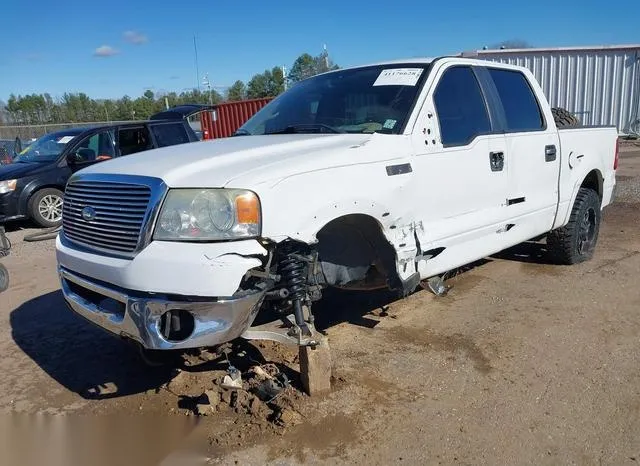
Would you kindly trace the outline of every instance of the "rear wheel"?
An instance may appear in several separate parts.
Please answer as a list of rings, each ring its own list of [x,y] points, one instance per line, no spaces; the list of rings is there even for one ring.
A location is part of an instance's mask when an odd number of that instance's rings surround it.
[[[586,188],[580,188],[567,225],[551,232],[547,237],[547,245],[550,253],[557,262],[569,265],[586,261],[592,258],[598,237],[601,219],[600,198],[594,190]]]
[[[552,108],[551,111],[557,128],[568,127],[573,127],[580,126],[580,121],[577,116],[565,109],[561,108]]]
[[[41,227],[56,227],[62,224],[63,192],[54,188],[45,188],[35,193],[30,200],[29,205],[29,212],[31,219]]]

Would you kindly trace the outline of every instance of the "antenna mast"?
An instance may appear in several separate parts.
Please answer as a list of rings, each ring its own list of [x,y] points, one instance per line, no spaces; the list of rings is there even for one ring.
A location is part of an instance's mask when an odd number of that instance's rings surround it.
[[[193,37],[195,56],[196,74],[196,78],[197,88],[199,92],[200,90],[200,77],[199,73],[198,54],[197,48],[196,37],[194,33]]]

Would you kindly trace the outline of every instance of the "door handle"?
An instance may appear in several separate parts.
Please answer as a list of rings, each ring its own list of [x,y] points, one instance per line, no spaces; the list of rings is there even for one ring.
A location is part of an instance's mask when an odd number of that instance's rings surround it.
[[[496,152],[490,152],[489,156],[490,160],[490,166],[492,171],[494,172],[498,171],[502,171],[504,167],[504,153],[500,151]]]
[[[556,156],[557,152],[556,147],[555,145],[549,145],[545,146],[545,161],[547,162],[551,162],[556,160]]]

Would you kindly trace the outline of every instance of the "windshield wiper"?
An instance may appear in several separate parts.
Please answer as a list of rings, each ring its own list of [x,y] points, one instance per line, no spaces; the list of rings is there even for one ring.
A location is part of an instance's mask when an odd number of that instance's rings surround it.
[[[286,134],[316,132],[345,133],[345,132],[336,128],[323,124],[299,124],[288,126],[280,130],[271,132],[264,134]]]

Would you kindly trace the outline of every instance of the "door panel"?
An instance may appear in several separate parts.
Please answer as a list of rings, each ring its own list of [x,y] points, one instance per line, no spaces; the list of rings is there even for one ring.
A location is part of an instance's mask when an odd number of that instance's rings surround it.
[[[417,134],[413,136],[415,150],[414,165],[416,187],[414,192],[419,193],[420,198],[418,215],[424,228],[415,230],[423,252],[433,248],[463,249],[457,260],[474,260],[471,251],[467,257],[464,252],[466,245],[496,234],[507,218],[505,206],[509,181],[509,162],[506,156],[503,134],[493,134],[492,123],[481,88],[470,66],[455,66],[439,71],[436,77],[438,83],[432,95],[427,98],[424,114],[419,117]],[[442,254],[444,261],[451,250]]]
[[[520,71],[492,68],[488,67],[488,72],[499,100],[497,100],[503,114],[505,155],[509,163],[508,211],[514,219],[515,224],[532,236],[551,230],[556,211],[558,199],[559,153],[559,137],[553,124],[549,130],[533,90],[526,77]]]
[[[512,200],[524,198],[524,202],[509,205],[509,209],[514,217],[523,215],[528,217],[525,221],[537,224],[541,233],[551,229],[556,211],[558,199],[559,149],[559,143],[557,135],[546,133],[505,134],[506,151],[510,161],[510,175],[508,199]],[[556,153],[555,158],[548,155],[553,149]]]
[[[417,157],[414,163],[417,177],[422,184],[423,200],[421,204],[426,208],[419,213],[423,219],[424,231],[420,240],[431,247],[448,247],[466,242],[488,234],[494,234],[497,226],[506,220],[505,203],[509,179],[509,167],[505,160],[501,169],[492,169],[492,154],[503,152],[502,137],[492,135],[479,137],[471,144],[464,147],[444,149],[440,152]]]

